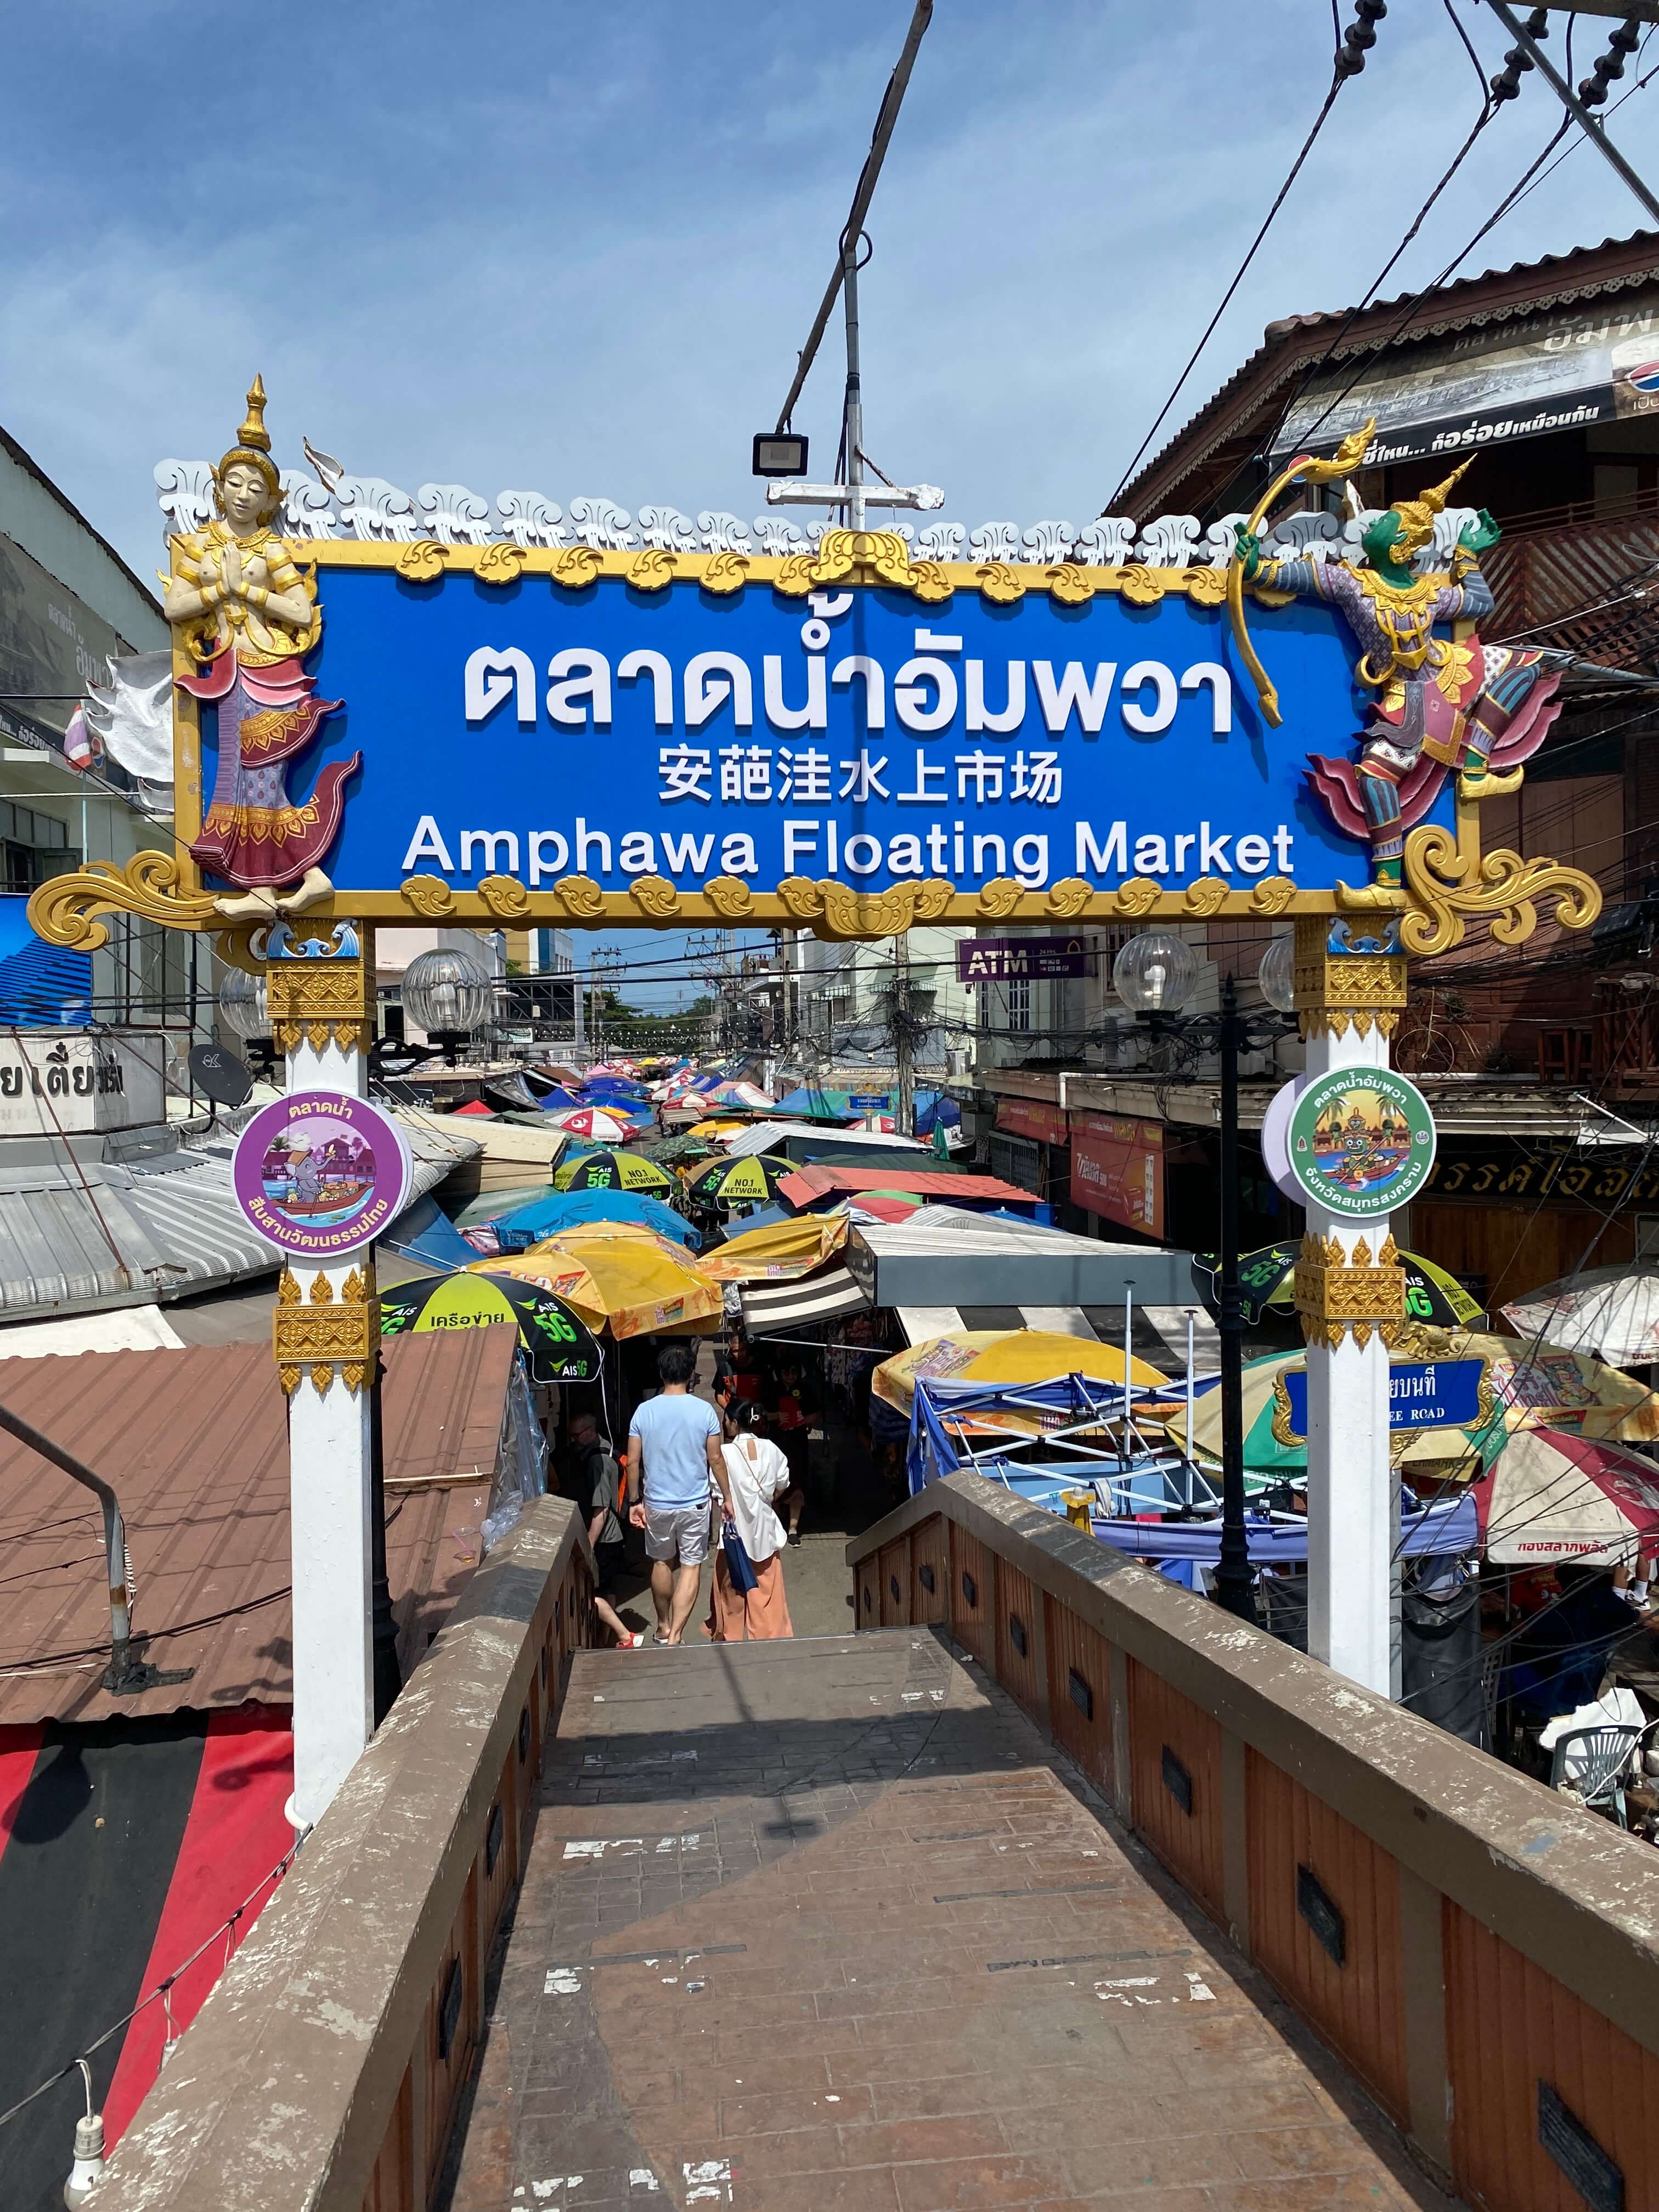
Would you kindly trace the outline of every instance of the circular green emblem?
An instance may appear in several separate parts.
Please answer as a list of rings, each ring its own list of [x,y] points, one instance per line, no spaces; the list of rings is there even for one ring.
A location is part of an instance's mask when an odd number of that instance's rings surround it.
[[[1427,1182],[1436,1155],[1436,1133],[1428,1103],[1410,1079],[1390,1070],[1355,1067],[1334,1070],[1308,1081],[1290,1117],[1287,1148],[1291,1175],[1308,1200],[1334,1214],[1358,1219],[1382,1216],[1410,1201]]]

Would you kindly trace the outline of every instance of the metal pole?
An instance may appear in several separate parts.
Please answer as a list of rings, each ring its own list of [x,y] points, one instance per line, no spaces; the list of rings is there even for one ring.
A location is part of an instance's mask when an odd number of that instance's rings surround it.
[[[1123,1420],[1120,1450],[1121,1464],[1127,1474],[1130,1462],[1130,1383],[1133,1316],[1133,1279],[1125,1279],[1123,1355]]]
[[[1654,219],[1659,222],[1659,202],[1631,165],[1612,143],[1597,118],[1588,110],[1553,65],[1541,46],[1517,19],[1506,0],[1488,0],[1493,12],[1558,95],[1567,110]]]
[[[862,418],[857,274],[857,255],[860,233],[849,229],[843,240],[842,260],[847,362],[844,406],[844,434],[846,447],[846,482],[850,492],[848,522],[853,531],[861,531],[866,526],[861,454]]]
[[[1234,980],[1230,973],[1222,984],[1220,1034],[1220,1279],[1218,1322],[1223,1439],[1223,1514],[1217,1596],[1224,1607],[1254,1624],[1255,1613],[1248,1553],[1243,1458],[1243,1327],[1238,1269],[1238,1096],[1239,1024]]]
[[[885,89],[867,155],[854,193],[846,228],[855,241],[862,230],[920,45],[931,19],[934,0],[917,0],[903,49]],[[839,258],[799,358],[797,371],[776,422],[780,433],[788,426],[793,409],[814,360],[843,279],[844,256]]]
[[[154,1670],[131,1656],[131,1615],[126,1577],[125,1525],[115,1491],[83,1464],[21,1417],[0,1405],[0,1427],[97,1496],[102,1510],[112,1624],[112,1659],[102,1686],[113,1692],[148,1687]]]
[[[1185,1502],[1189,1505],[1194,1503],[1195,1472],[1194,1459],[1194,1310],[1189,1308],[1187,1312],[1186,1389],[1186,1455],[1187,1465],[1184,1481]]]
[[[404,1684],[397,1648],[398,1632],[390,1598],[386,1544],[386,1503],[383,1447],[383,1407],[384,1357],[377,1348],[374,1377],[370,1386],[370,1566],[372,1605],[374,1723],[376,1729],[386,1717]]]
[[[895,936],[894,1007],[895,1058],[897,1091],[896,1133],[902,1136],[914,1134],[914,1075],[908,1027],[909,1006],[908,943],[903,933]]]

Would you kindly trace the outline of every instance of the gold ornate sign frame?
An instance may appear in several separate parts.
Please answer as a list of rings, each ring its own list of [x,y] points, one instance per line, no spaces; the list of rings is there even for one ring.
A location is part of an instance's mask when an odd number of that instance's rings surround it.
[[[578,873],[533,890],[515,876],[489,875],[472,890],[457,890],[436,875],[413,873],[395,890],[338,890],[313,909],[318,921],[345,916],[387,927],[427,923],[603,928],[720,924],[806,928],[826,940],[878,939],[927,923],[967,926],[1334,915],[1346,910],[1341,888],[1302,889],[1287,876],[1267,877],[1244,890],[1213,876],[1174,890],[1144,877],[1104,890],[1076,876],[1034,891],[1006,877],[966,890],[943,876],[863,893],[838,880],[788,877],[767,893],[735,877],[715,876],[693,892],[648,874],[617,893]],[[906,590],[930,609],[969,592],[1001,606],[1042,592],[1069,607],[1111,593],[1142,607],[1176,596],[1206,607],[1224,602],[1228,572],[1221,568],[916,562],[895,532],[827,532],[817,552],[781,558],[739,554],[457,544],[437,542],[289,541],[295,563],[307,569],[385,568],[415,583],[459,574],[504,588],[527,578],[545,578],[552,590],[583,590],[601,576],[623,577],[635,591],[653,592],[686,580],[720,597],[761,587],[799,598],[838,584]],[[1547,898],[1563,927],[1587,928],[1601,910],[1601,892],[1589,875],[1553,861],[1481,848],[1479,802],[1458,799],[1455,830],[1425,825],[1406,839],[1399,941],[1407,953],[1437,954],[1462,942],[1469,919],[1485,918],[1501,943],[1516,945],[1530,935]],[[188,929],[223,929],[225,923],[186,848],[202,832],[202,777],[198,708],[188,692],[174,690],[174,850],[142,852],[124,867],[103,862],[53,879],[33,894],[28,914],[36,933],[54,944],[94,951],[108,939],[101,915],[118,909]],[[175,649],[175,673],[188,676],[193,666],[182,646]],[[1259,591],[1265,605],[1285,605],[1285,593]]]

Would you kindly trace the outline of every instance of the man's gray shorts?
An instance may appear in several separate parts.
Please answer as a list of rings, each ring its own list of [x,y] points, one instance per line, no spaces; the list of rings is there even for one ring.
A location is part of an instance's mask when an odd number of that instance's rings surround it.
[[[682,1566],[699,1565],[708,1555],[711,1516],[707,1503],[695,1507],[664,1509],[646,1508],[645,1545],[648,1559],[658,1561],[678,1560]]]

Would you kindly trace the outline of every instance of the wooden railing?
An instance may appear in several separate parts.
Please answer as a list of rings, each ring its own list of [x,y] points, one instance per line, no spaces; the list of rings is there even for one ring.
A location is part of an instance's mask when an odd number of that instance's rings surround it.
[[[541,1499],[481,1568],[137,2113],[95,2192],[99,2212],[425,2212],[478,2043],[486,1965],[504,1911],[521,1877],[544,1745],[555,1731],[571,1652],[589,1642],[593,1565],[581,1518],[568,1502]]]
[[[1650,2114],[1659,2110],[1659,1860],[1651,1848],[1401,1708],[1370,1693],[979,1476],[963,1473],[928,1488],[848,1546],[859,1627],[931,1625],[949,1632],[1079,1765],[1197,1901],[1346,2063],[1438,2178],[1492,2212],[1554,2212],[1568,2205],[1652,2204]]]

